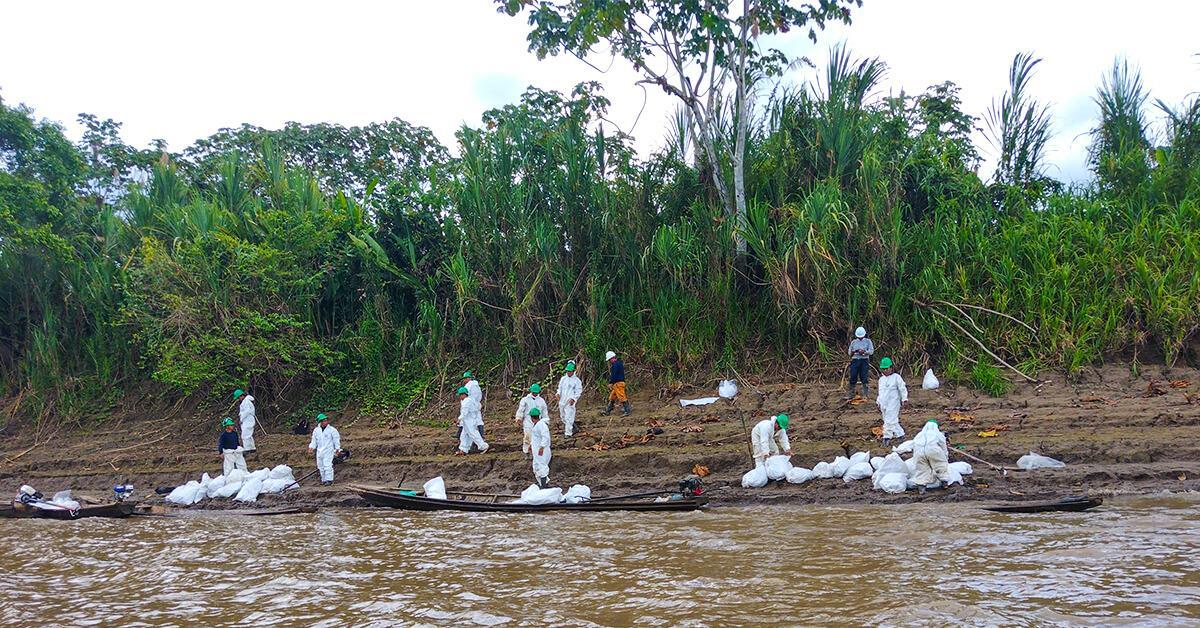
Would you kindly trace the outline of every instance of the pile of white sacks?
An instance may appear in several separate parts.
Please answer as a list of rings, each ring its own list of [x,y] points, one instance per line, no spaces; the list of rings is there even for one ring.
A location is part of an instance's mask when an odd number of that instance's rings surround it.
[[[562,488],[540,488],[537,484],[532,484],[522,492],[519,499],[508,502],[515,504],[542,505],[564,503],[580,503],[590,500],[591,495],[590,488],[584,485],[574,485],[564,492]],[[437,499],[446,499],[445,483],[442,477],[438,476],[425,483],[423,487],[425,497]]]
[[[250,473],[240,469],[233,470],[228,476],[222,475],[212,478],[205,472],[199,481],[193,480],[181,486],[176,487],[165,499],[170,502],[181,505],[189,505],[197,503],[206,498],[230,498],[244,502],[255,502],[259,495],[282,493],[295,483],[292,469],[286,465],[279,465],[272,469],[266,468]]]
[[[874,489],[892,493],[902,493],[917,486],[911,479],[914,474],[914,460],[905,460],[895,451],[884,457],[871,457],[868,452],[858,452],[849,457],[839,456],[831,462],[818,462],[811,470],[793,466],[788,456],[780,455],[769,457],[764,466],[749,471],[742,477],[742,486],[746,488],[761,488],[771,481],[785,481],[799,485],[811,480],[841,478],[845,483],[870,479]],[[971,465],[965,462],[953,462],[948,465],[950,477],[946,485],[963,484],[962,476],[970,475],[973,471]]]

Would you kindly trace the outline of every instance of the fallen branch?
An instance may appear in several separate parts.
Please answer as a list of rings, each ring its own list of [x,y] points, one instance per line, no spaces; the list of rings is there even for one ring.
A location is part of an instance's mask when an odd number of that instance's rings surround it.
[[[989,349],[977,338],[948,316],[941,312],[929,307],[929,311],[945,320],[973,341],[986,353],[1001,364],[1031,383],[1036,383],[1037,380],[1025,374],[1017,369],[1001,358]]]
[[[957,304],[957,307],[964,307],[978,310],[994,314],[1010,320],[1026,328],[1036,336],[1037,332],[1033,327],[1022,321],[1010,315],[977,305],[965,304]],[[951,304],[944,301],[934,301],[937,303],[956,307],[955,304]]]
[[[43,444],[39,442],[35,442],[31,447],[11,458],[5,458],[5,464],[11,464],[22,457],[30,452],[41,444]]]

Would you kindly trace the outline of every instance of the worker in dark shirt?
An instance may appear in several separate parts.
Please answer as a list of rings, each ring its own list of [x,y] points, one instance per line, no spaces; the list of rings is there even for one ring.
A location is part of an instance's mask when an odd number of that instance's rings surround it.
[[[234,469],[247,469],[238,435],[234,427],[234,421],[228,417],[222,420],[223,430],[220,435],[218,445],[218,453],[224,458],[223,472],[226,476]]]
[[[631,412],[631,406],[626,393],[625,373],[623,363],[613,351],[608,351],[605,356],[610,366],[610,373],[609,377],[610,393],[609,400],[604,414],[609,414],[612,410],[615,403],[622,403],[623,416],[629,416]]]

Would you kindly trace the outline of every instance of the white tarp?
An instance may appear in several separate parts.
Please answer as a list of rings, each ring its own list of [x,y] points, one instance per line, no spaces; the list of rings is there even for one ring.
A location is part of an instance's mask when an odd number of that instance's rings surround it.
[[[703,397],[705,398],[691,399],[681,399],[680,402],[681,407],[706,405],[711,404],[719,400],[719,397]]]
[[[1061,468],[1067,466],[1063,462],[1031,451],[1028,455],[1023,456],[1018,459],[1017,464],[1018,468],[1025,470],[1032,470],[1042,468]]]

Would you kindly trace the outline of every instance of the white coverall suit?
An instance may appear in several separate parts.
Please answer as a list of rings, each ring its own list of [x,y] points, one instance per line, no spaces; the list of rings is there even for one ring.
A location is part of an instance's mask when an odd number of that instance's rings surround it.
[[[313,431],[309,447],[315,450],[316,462],[322,482],[332,482],[334,477],[333,466],[333,459],[336,452],[340,450],[340,433],[331,425],[323,428],[318,425]]]
[[[898,439],[904,437],[904,431],[900,424],[899,420],[902,402],[907,401],[908,395],[905,383],[898,373],[892,373],[891,375],[881,376],[878,381],[878,388],[877,403],[882,414],[883,422],[883,439]]]
[[[545,424],[549,417],[548,407],[544,398],[539,395],[535,397],[531,392],[521,399],[515,415],[515,420],[521,422],[523,429],[523,436],[522,451],[526,454],[530,454],[530,447],[531,431],[533,426],[533,422],[529,415],[529,411],[536,407],[540,410],[541,423]]]
[[[481,405],[482,403],[482,391],[476,379],[470,379],[464,386],[468,391],[468,397],[472,399]]]
[[[256,425],[256,412],[254,404],[254,397],[246,394],[239,407],[239,413],[241,432],[243,447],[244,451],[255,451],[256,449],[253,433]]]
[[[912,477],[913,482],[919,486],[930,486],[939,481],[945,482],[949,480],[948,461],[948,447],[945,437],[940,431],[936,423],[927,422],[922,430],[912,441],[913,449],[914,473]]]
[[[485,452],[489,447],[480,434],[480,428],[483,424],[480,403],[470,396],[469,394],[460,401],[460,413],[458,419],[459,426],[461,427],[459,449],[462,453],[469,453],[472,445],[476,446],[481,453]]]
[[[532,425],[530,442],[532,454],[532,468],[536,480],[548,480],[551,455],[551,437],[547,420],[541,419]],[[539,448],[543,452],[539,455]]]
[[[246,471],[247,467],[243,453],[243,447],[235,449],[226,449],[222,450],[223,458],[223,473],[226,477],[235,469]]]
[[[777,429],[776,419],[772,417],[761,421],[755,425],[751,432],[751,441],[756,468],[764,466],[766,459],[773,455],[778,455],[791,450],[786,430]]]
[[[582,383],[579,377],[572,374],[566,374],[559,381],[557,393],[560,416],[564,425],[564,434],[568,437],[573,436],[577,403],[583,392]]]

